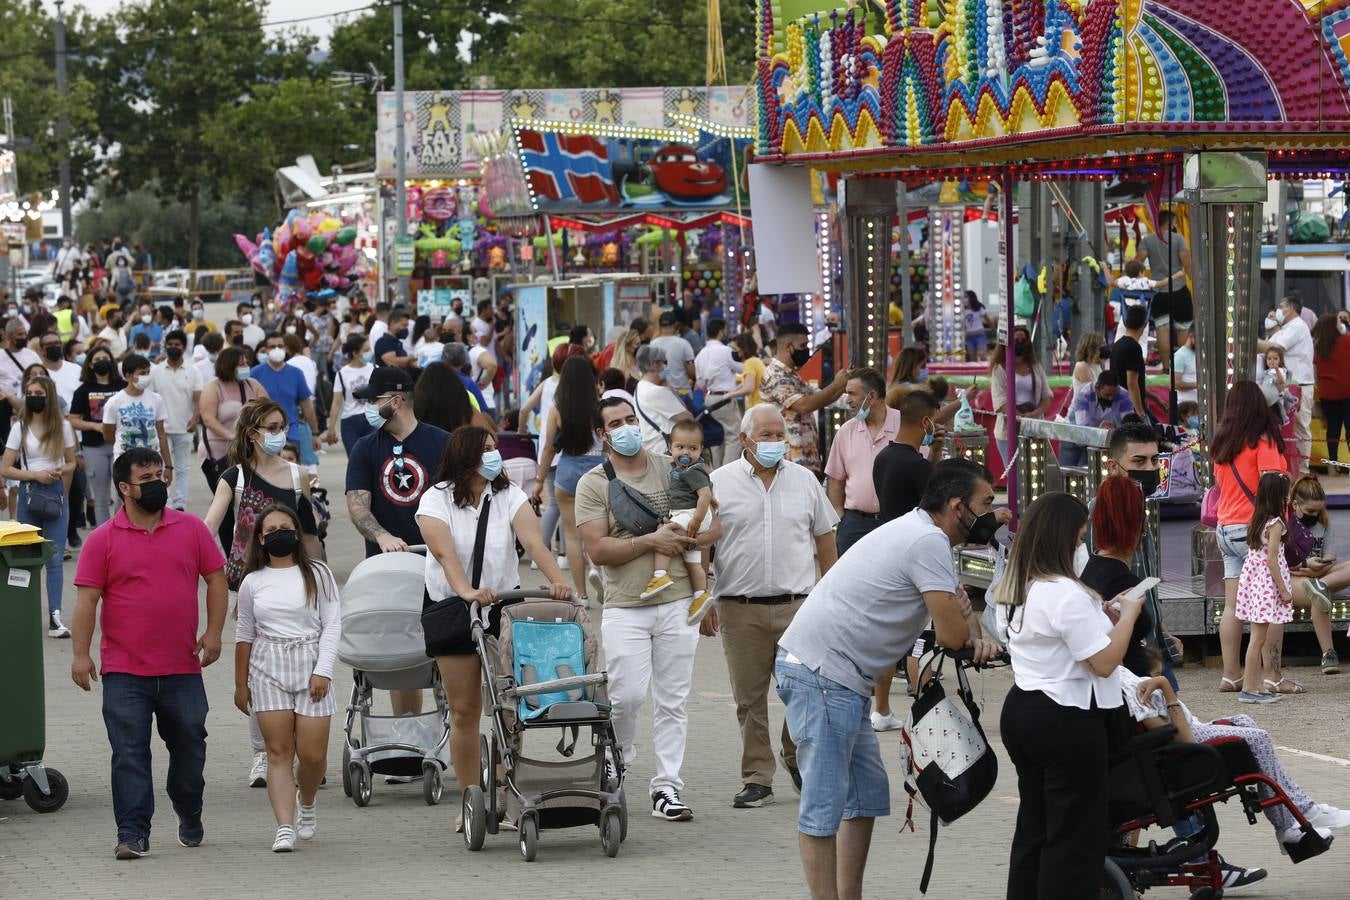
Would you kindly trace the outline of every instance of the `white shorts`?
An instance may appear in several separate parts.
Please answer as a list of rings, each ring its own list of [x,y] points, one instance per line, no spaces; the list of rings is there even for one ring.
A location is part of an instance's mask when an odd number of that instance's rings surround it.
[[[678,525],[687,531],[695,513],[694,508],[671,511],[670,521]],[[685,552],[684,557],[685,562],[702,562],[702,548],[694,548]],[[703,518],[698,533],[703,534],[709,530],[713,513],[710,510]]]
[[[259,633],[253,642],[249,663],[249,684],[252,710],[256,713],[276,711],[291,711],[298,715],[313,717],[331,716],[336,712],[332,684],[324,698],[316,702],[309,697],[309,681],[318,658],[318,637],[287,639],[272,638]]]

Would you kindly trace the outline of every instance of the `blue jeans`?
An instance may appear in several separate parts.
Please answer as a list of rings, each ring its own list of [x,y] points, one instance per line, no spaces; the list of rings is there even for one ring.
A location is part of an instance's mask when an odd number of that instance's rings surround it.
[[[835,836],[843,819],[884,817],[890,814],[889,781],[881,759],[879,743],[870,720],[871,697],[859,694],[798,663],[788,662],[784,650],[778,649],[775,667],[776,690],[786,707],[786,725],[796,748],[797,763],[803,782],[799,807],[798,832],[819,837]]]
[[[845,510],[836,530],[836,545],[838,555],[842,556],[852,545],[875,529],[883,522],[878,518],[871,518],[850,510]]]
[[[346,452],[350,455],[357,441],[374,430],[363,414],[341,418],[339,423],[341,441]]]
[[[49,612],[61,611],[64,578],[63,567],[63,558],[67,542],[70,512],[69,505],[61,481],[49,486],[39,486],[36,482],[22,481],[19,488],[17,516],[18,521],[39,527],[44,538],[55,545],[54,553],[45,566],[46,588]],[[55,520],[47,521],[39,520],[29,515],[27,499],[29,491],[34,489],[46,492],[60,492],[63,499],[61,515]]]
[[[119,843],[149,838],[155,802],[151,758],[150,731],[152,716],[169,753],[166,789],[175,812],[190,825],[199,822],[203,805],[207,699],[201,675],[140,676],[106,671],[103,676],[103,715],[111,749],[111,787]]]
[[[1081,467],[1086,465],[1087,450],[1085,446],[1072,443],[1063,440],[1060,444],[1059,466],[1064,467]]]

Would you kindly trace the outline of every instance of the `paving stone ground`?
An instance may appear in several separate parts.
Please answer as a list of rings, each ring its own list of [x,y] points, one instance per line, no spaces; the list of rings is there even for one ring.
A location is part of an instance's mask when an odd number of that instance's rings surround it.
[[[511,834],[490,836],[482,853],[468,853],[452,830],[457,807],[453,781],[441,806],[425,806],[419,785],[376,786],[370,807],[358,810],[339,788],[340,719],[333,719],[328,785],[319,796],[319,836],[288,856],[269,853],[274,825],[265,792],[244,785],[250,757],[246,721],[232,706],[232,625],[221,660],[205,672],[210,705],[204,846],[189,850],[176,846],[171,808],[162,792],[166,755],[156,747],[155,766],[160,792],[150,857],[119,863],[112,856],[115,834],[109,790],[108,748],[101,718],[99,688],[85,695],[69,682],[70,642],[44,641],[48,720],[47,761],[67,774],[71,800],[55,814],[37,815],[21,802],[0,802],[0,898],[184,898],[308,896],[342,898],[453,896],[583,898],[605,897],[774,898],[806,896],[796,849],[796,798],[786,774],[778,775],[776,804],[757,810],[733,810],[729,800],[739,788],[739,740],[722,649],[716,639],[704,639],[698,652],[684,777],[695,820],[675,825],[650,818],[643,799],[651,770],[648,715],[639,733],[639,756],[628,784],[633,817],[628,840],[617,860],[604,858],[594,828],[543,833],[536,863],[523,863]],[[1000,706],[1011,680],[1007,672],[981,675],[977,689],[1002,768],[993,796],[975,812],[941,833],[930,898],[1002,897],[1017,803],[1015,778],[996,734]],[[1257,713],[1285,748],[1284,763],[1315,798],[1350,807],[1350,753],[1344,732],[1350,674],[1330,679],[1307,669],[1294,671],[1311,692]],[[1295,868],[1279,852],[1267,823],[1248,826],[1237,808],[1221,808],[1221,848],[1232,861],[1269,867],[1271,878],[1243,896],[1350,900],[1350,835],[1324,856]],[[905,805],[896,772],[897,735],[885,734],[881,740],[892,779],[893,816],[877,825],[867,877],[867,897],[916,898],[927,840],[925,823],[914,833],[899,833]],[[328,551],[341,580],[362,553],[341,499],[343,456],[326,454],[321,473],[336,500]],[[1218,671],[1183,669],[1183,695],[1203,717],[1238,711],[1231,695],[1216,694]],[[341,666],[333,684],[341,701],[350,692],[350,672]],[[192,486],[192,510],[203,513],[206,497],[199,477]],[[783,709],[774,697],[770,710],[776,735]],[[1148,895],[1182,897],[1181,891],[1167,888]]]

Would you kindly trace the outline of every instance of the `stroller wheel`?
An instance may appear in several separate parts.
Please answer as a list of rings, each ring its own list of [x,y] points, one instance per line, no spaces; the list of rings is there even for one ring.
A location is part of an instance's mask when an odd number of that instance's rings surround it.
[[[462,802],[463,826],[463,836],[465,847],[470,851],[479,851],[483,847],[487,829],[485,796],[480,786],[470,785],[464,790]]]
[[[522,858],[527,862],[532,862],[536,858],[538,839],[538,824],[533,815],[524,815],[519,822],[519,845]]]
[[[620,825],[619,838],[620,843],[626,841],[628,830],[628,808],[624,791],[621,787],[618,792],[618,800],[617,804],[619,821]]]
[[[434,764],[424,765],[423,785],[425,802],[429,805],[437,805],[441,801],[443,792],[443,782],[439,768]]]
[[[1135,894],[1132,886],[1125,874],[1113,860],[1106,858],[1104,862],[1104,870],[1101,884],[1100,897],[1104,900],[1133,900]]]
[[[352,799],[358,807],[366,807],[370,802],[372,791],[372,775],[365,767],[358,763],[353,763],[348,767],[351,774],[351,780],[353,784],[353,792]]]
[[[623,838],[622,833],[623,829],[620,811],[612,806],[605,809],[602,813],[600,823],[601,846],[606,856],[612,858],[618,855]]]
[[[350,748],[344,744],[342,762],[342,784],[344,795],[349,798],[353,796],[353,786],[350,768],[351,759]]]
[[[495,763],[493,751],[493,744],[486,735],[480,735],[480,763],[479,784],[485,793],[489,792],[494,787]]]

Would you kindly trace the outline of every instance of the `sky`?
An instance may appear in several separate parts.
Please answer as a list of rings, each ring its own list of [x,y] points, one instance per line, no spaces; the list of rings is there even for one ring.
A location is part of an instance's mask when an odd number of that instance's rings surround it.
[[[371,5],[371,0],[309,0],[302,4],[275,1],[270,3],[268,21],[304,18],[308,21],[295,23],[295,27],[305,30],[319,37],[325,44],[336,19],[333,14],[354,10]],[[97,15],[103,15],[124,5],[124,0],[70,0],[65,6],[81,5]],[[44,4],[49,10],[55,11],[55,0],[44,0]],[[328,18],[309,18],[316,16],[328,16]]]

